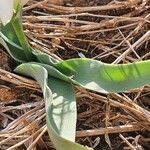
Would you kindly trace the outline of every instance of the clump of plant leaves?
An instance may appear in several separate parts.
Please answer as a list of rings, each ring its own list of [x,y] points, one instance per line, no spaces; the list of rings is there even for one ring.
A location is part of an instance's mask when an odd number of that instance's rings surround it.
[[[77,118],[76,101],[74,92],[73,85],[77,85],[85,88],[94,91],[102,93],[115,92],[121,92],[131,90],[129,89],[140,87],[150,83],[150,61],[143,61],[135,63],[119,65],[109,64],[103,63],[99,61],[94,60],[85,58],[72,59],[60,62],[46,54],[38,52],[31,47],[28,42],[25,36],[23,31],[21,19],[21,15],[22,7],[19,0],[13,0],[13,16],[11,16],[11,20],[5,23],[0,23],[0,42],[5,48],[12,57],[14,59],[21,64],[15,69],[15,72],[24,75],[32,77],[37,80],[42,89],[45,102],[46,114],[47,126],[49,134],[54,146],[58,150],[86,150],[86,148],[79,144],[75,143],[75,139],[76,123]],[[7,0],[3,3],[7,3],[11,0]],[[2,19],[1,15],[0,17],[1,21]]]

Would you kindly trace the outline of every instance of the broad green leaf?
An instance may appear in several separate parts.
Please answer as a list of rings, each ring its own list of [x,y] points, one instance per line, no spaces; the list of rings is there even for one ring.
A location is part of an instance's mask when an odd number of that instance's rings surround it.
[[[48,131],[55,148],[58,150],[86,150],[86,148],[76,143],[74,143],[75,139],[76,119],[77,121],[76,112],[76,103],[74,91],[72,86],[73,85],[68,82],[63,81],[48,75],[48,73],[46,69],[38,64],[29,63],[23,64],[16,68],[15,72],[32,77],[36,80],[37,80],[40,85],[42,89],[45,101],[46,112],[46,116]],[[50,67],[48,71],[50,72]]]
[[[56,79],[61,77],[59,75],[63,74],[62,75],[62,79],[66,80],[67,76],[68,77],[68,81],[81,86],[87,89],[102,93],[115,92],[122,92],[131,90],[131,89],[140,87],[150,83],[150,62],[149,60],[126,64],[109,64],[103,63],[99,61],[85,58],[81,58],[71,59],[65,61],[59,62],[54,62],[51,58],[50,56],[46,56],[46,54],[36,54],[37,59],[42,63],[45,65],[46,64],[52,66],[56,69],[58,70],[59,74],[55,74]]]
[[[77,82],[82,86],[88,89],[93,90],[99,92],[119,92],[128,91],[134,88],[138,88],[138,87],[146,85],[150,83],[150,60],[137,62],[136,63],[124,64],[118,64],[118,65],[102,63],[102,62],[90,59],[73,59],[71,60],[63,61],[63,62],[55,64],[55,67],[62,73],[68,76],[72,76],[72,80],[76,81]]]

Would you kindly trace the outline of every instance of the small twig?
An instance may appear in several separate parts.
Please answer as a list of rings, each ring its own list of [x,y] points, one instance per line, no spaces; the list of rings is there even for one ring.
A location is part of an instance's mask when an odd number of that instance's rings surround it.
[[[16,148],[22,145],[23,144],[33,138],[36,137],[36,136],[39,137],[39,135],[41,135],[41,133],[43,133],[44,130],[44,133],[45,133],[45,127],[47,129],[47,127],[45,125],[33,134],[29,136],[29,137],[23,140],[20,142],[12,146],[6,150],[14,150]],[[42,132],[40,133],[40,132]],[[38,135],[38,134],[40,134]],[[36,139],[37,139],[37,138]]]
[[[103,128],[90,130],[78,131],[76,133],[76,137],[80,138],[82,137],[97,136],[107,134],[105,133],[111,134],[125,132],[130,132],[139,131],[143,129],[137,124],[132,124],[134,125],[124,125],[120,126],[112,127]]]
[[[38,141],[47,130],[47,126],[44,126],[42,131],[32,143],[27,149],[28,150],[32,150],[32,149],[36,144]]]
[[[141,60],[141,58],[136,52],[130,43],[125,37],[121,31],[122,30],[118,29],[119,33],[120,33],[124,40],[128,45],[129,47],[139,60]]]
[[[124,2],[117,4],[113,4],[101,6],[85,7],[68,7],[58,6],[50,4],[47,4],[47,6],[42,5],[38,5],[37,7],[51,11],[68,14],[71,13],[69,14],[80,13],[88,12],[99,11],[106,11],[110,10],[121,9],[134,8],[136,5],[136,3],[132,4],[134,3],[128,2]],[[137,0],[137,4],[139,1],[140,0]]]
[[[110,108],[110,103],[108,103],[110,102],[106,103],[106,112],[105,125],[107,129],[109,125],[110,112],[111,106]],[[109,136],[108,132],[106,132],[105,135],[105,140],[108,145],[109,145],[110,149],[111,150],[112,150],[111,142]]]
[[[48,2],[48,0],[44,0],[42,1],[37,3],[27,6],[24,8],[22,9],[25,11],[27,11],[35,8],[38,7],[38,6]]]
[[[128,140],[121,134],[118,136],[129,146],[131,150],[136,150],[136,149],[130,142],[129,144]]]
[[[41,91],[39,86],[36,81],[29,79],[28,79],[24,77],[22,77],[18,75],[11,73],[2,69],[0,69],[0,80],[8,82],[14,84],[18,86],[25,87],[29,89],[40,91]]]
[[[133,49],[136,49],[141,46],[144,42],[148,40],[149,37],[150,39],[150,31],[147,31],[139,40],[135,42],[132,46]],[[114,61],[113,64],[117,64],[118,63],[123,59],[127,56],[125,55],[127,55],[131,52],[131,48],[129,47],[127,50]]]

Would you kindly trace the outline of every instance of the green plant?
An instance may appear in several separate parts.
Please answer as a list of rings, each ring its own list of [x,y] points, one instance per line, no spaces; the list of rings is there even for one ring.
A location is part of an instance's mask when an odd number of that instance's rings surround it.
[[[121,92],[130,90],[130,89],[145,85],[150,83],[150,75],[149,71],[150,65],[150,61],[143,61],[135,63],[130,64],[118,65],[106,64],[99,61],[84,58],[74,59],[59,62],[53,58],[46,54],[38,52],[31,47],[28,42],[23,32],[21,20],[21,15],[22,5],[20,5],[22,1],[16,0],[6,0],[1,2],[0,9],[0,16],[1,20],[0,29],[0,42],[14,59],[21,64],[15,69],[15,72],[24,75],[32,77],[37,80],[40,85],[42,89],[45,102],[46,112],[46,116],[48,131],[51,139],[54,145],[57,150],[83,150],[87,148],[78,144],[74,143],[75,139],[76,119],[76,103],[73,85],[77,85],[85,88],[94,91],[102,93],[115,92]],[[10,6],[7,12],[3,12],[2,8],[8,5]],[[68,124],[68,119],[69,121],[69,127]]]

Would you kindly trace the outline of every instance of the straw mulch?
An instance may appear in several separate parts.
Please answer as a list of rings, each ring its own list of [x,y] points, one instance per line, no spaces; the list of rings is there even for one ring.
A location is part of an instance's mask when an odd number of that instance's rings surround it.
[[[73,0],[30,0],[24,8],[23,19],[24,31],[31,45],[38,50],[48,54],[59,60],[63,60],[80,57],[86,57],[102,61],[108,63],[124,63],[133,62],[150,59],[150,0]],[[95,150],[150,150],[150,86],[147,86],[124,93],[103,95],[89,91],[76,87],[76,94],[78,109],[78,113],[76,141]],[[1,46],[0,49],[0,130],[0,149],[3,150],[43,150],[53,150],[52,144],[47,133],[47,129],[45,119],[44,103],[41,91],[37,83],[31,79],[22,77],[13,73],[16,64]]]

